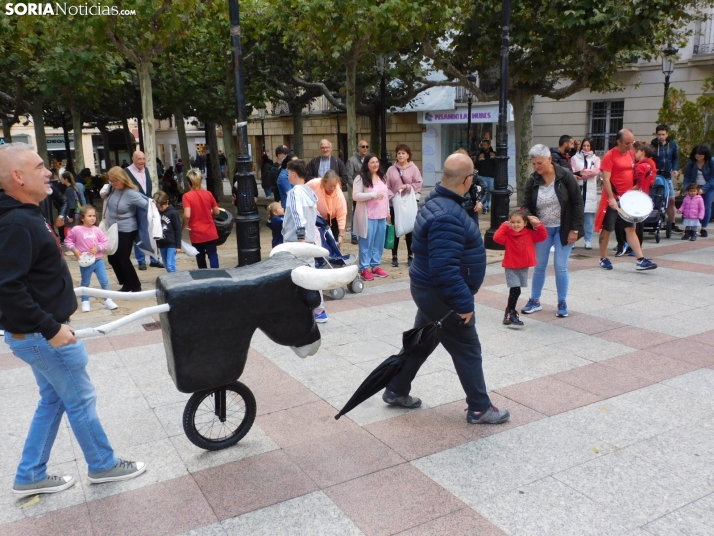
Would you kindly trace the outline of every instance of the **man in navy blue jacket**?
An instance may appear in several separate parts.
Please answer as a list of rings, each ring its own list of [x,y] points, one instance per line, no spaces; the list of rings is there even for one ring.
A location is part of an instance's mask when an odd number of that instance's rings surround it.
[[[452,357],[458,375],[465,392],[468,406],[467,421],[473,424],[498,424],[508,421],[510,414],[493,406],[487,393],[482,366],[481,348],[475,326],[474,307],[474,296],[483,282],[486,265],[486,254],[479,228],[462,205],[473,180],[474,168],[472,160],[466,154],[454,153],[446,159],[441,181],[429,195],[418,213],[413,234],[414,260],[410,269],[410,290],[418,309],[414,327],[420,327],[444,317],[449,311],[453,312],[444,323],[439,334],[439,340]],[[385,403],[410,408],[418,408],[422,400],[409,395],[411,384],[425,359],[408,359],[398,375],[390,382],[383,396]]]
[[[673,231],[679,233],[684,231],[676,225],[676,211],[675,200],[676,194],[674,182],[679,176],[679,166],[678,147],[676,141],[669,138],[669,125],[661,124],[656,126],[656,138],[652,140],[651,144],[655,153],[653,157],[657,168],[657,174],[665,179],[667,186],[667,212],[668,218],[673,224]]]

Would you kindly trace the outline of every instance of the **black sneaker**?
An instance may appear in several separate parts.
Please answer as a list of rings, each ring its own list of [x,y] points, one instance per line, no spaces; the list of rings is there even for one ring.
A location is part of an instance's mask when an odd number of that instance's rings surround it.
[[[356,245],[358,244],[358,240],[357,237],[352,237],[351,240],[351,244]]]
[[[410,395],[402,396],[397,396],[396,393],[390,391],[386,389],[382,397],[384,402],[390,405],[399,406],[404,407],[409,409],[413,409],[417,408],[421,406],[422,402],[419,398],[408,396]]]
[[[615,257],[620,257],[625,255],[625,250],[629,248],[624,247],[618,247],[618,248],[615,254]]]
[[[523,326],[524,324],[519,318],[518,312],[516,310],[512,310],[511,312],[510,310],[510,322],[512,325],[519,326]]]
[[[505,325],[510,325],[511,323],[511,321],[510,310],[507,308],[506,307],[504,317],[502,323]]]
[[[399,265],[398,257],[397,256],[393,256],[392,258],[391,265],[394,267],[398,267]]]
[[[143,271],[147,270],[147,266],[145,262],[141,262],[139,263],[138,264],[138,269]]]
[[[672,232],[679,233],[681,233],[685,231],[676,225],[672,225]]]
[[[153,268],[161,268],[161,269],[165,268],[164,264],[160,261],[155,261],[157,262],[150,262],[149,266]]]
[[[696,233],[691,233],[691,235],[689,239],[691,241],[695,241],[697,240],[697,236]]]
[[[407,261],[407,266],[410,267],[412,265],[414,257],[412,256],[414,255],[409,255]]]
[[[685,231],[682,237],[681,236],[681,240],[687,240],[692,232],[689,230],[685,230]]]
[[[700,236],[703,237],[708,237],[708,233],[706,229],[701,229],[700,232]]]

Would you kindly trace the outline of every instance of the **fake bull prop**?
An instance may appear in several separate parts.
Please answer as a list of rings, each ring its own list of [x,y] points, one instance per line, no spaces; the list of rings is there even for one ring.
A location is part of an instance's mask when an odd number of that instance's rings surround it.
[[[332,270],[312,268],[301,258],[322,257],[329,253],[322,247],[300,243],[290,243],[275,247],[269,259],[247,267],[228,269],[194,270],[165,274],[157,278],[156,290],[132,294],[104,291],[82,287],[75,289],[75,294],[126,299],[138,299],[155,296],[159,305],[141,310],[115,322],[103,326],[76,331],[78,337],[105,333],[144,316],[160,313],[162,331],[169,373],[179,391],[194,394],[186,405],[183,418],[184,430],[191,441],[198,446],[210,450],[218,450],[237,443],[250,429],[256,414],[255,400],[249,389],[237,380],[243,373],[253,332],[258,328],[275,343],[291,347],[300,358],[315,354],[320,347],[320,335],[312,310],[320,304],[319,290],[327,290],[346,285],[357,276],[357,266]]]

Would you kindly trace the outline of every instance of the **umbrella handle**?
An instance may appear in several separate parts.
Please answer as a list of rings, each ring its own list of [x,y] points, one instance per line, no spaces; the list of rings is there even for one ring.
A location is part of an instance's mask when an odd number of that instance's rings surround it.
[[[436,324],[440,327],[446,320],[451,314],[455,314],[453,310],[450,310],[445,316],[436,322]],[[463,324],[464,323],[464,319],[463,318],[459,316],[459,325]]]

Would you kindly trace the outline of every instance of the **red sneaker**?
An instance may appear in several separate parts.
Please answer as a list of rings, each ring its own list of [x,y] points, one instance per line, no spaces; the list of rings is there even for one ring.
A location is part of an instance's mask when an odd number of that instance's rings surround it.
[[[362,272],[362,278],[366,281],[372,281],[374,280],[374,276],[372,274],[369,269],[364,269]]]
[[[388,274],[381,269],[381,267],[377,267],[372,270],[372,274],[377,277],[384,278],[388,277]]]

